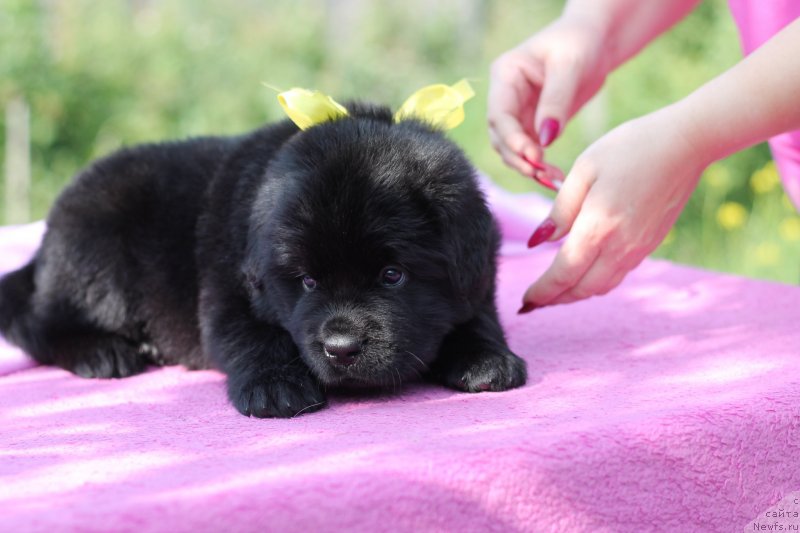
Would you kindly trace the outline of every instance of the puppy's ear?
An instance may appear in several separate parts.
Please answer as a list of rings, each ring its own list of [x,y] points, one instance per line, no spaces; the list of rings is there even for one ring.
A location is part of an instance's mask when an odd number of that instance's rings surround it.
[[[251,298],[259,296],[264,290],[264,284],[261,276],[255,271],[245,267],[242,270],[242,275],[245,287],[247,290]]]
[[[451,214],[444,223],[445,248],[450,265],[449,274],[453,288],[457,295],[472,307],[485,300],[488,292],[493,290],[496,271],[496,260],[500,239],[499,232],[482,196],[458,207],[460,212]]]
[[[265,269],[263,265],[257,264],[257,261],[253,261],[251,256],[244,261],[241,267],[240,274],[241,282],[251,299],[256,298],[262,294],[264,290]]]
[[[266,245],[266,239],[260,239],[257,231],[251,230],[251,235],[248,241],[243,260],[241,264],[239,273],[240,283],[246,290],[251,300],[255,299],[261,296],[265,289],[265,284],[267,277],[272,249]]]

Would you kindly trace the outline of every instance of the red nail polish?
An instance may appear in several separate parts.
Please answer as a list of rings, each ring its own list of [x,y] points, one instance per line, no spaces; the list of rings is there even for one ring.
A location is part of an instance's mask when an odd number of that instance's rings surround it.
[[[535,169],[544,171],[548,169],[547,168],[545,164],[541,162],[534,161],[524,155],[521,155],[521,158]]]
[[[557,191],[560,189],[546,177],[546,173],[537,170],[534,172],[533,179],[541,185],[553,191]]]
[[[528,242],[528,247],[532,248],[548,240],[554,233],[556,229],[556,225],[552,220],[548,218],[535,230]]]
[[[532,311],[538,307],[537,305],[530,302],[525,302],[522,306],[518,311],[517,313],[520,314],[524,314],[528,313]]]
[[[539,133],[539,139],[541,146],[546,147],[550,145],[555,140],[559,133],[560,129],[560,124],[557,120],[550,118],[546,118],[542,123]]]

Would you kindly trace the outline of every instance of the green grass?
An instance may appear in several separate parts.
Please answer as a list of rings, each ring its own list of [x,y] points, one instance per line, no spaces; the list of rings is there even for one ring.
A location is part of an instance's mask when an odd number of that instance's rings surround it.
[[[459,0],[432,3],[421,0],[374,2],[222,0],[107,1],[31,2],[27,0],[0,0],[0,105],[21,94],[31,105],[33,174],[32,217],[42,218],[59,189],[87,162],[118,147],[139,142],[212,133],[237,133],[282,116],[273,92],[261,86],[262,80],[279,87],[301,86],[320,89],[343,101],[356,96],[398,106],[407,95],[425,84],[471,79],[478,95],[467,105],[467,120],[451,134],[474,162],[503,186],[521,192],[535,186],[505,167],[490,147],[485,122],[489,64],[493,58],[557,16],[562,2],[516,0],[475,2],[473,13]],[[754,277],[797,283],[800,277],[800,221],[779,187],[752,189],[752,175],[767,167],[769,152],[762,144],[713,165],[671,233],[655,254],[659,257]],[[723,0],[706,0],[694,14],[609,78],[597,108],[605,120],[579,113],[546,157],[566,170],[586,146],[610,127],[679,99],[741,58],[736,32]],[[721,225],[717,215],[721,205],[740,204],[748,214],[736,225]]]

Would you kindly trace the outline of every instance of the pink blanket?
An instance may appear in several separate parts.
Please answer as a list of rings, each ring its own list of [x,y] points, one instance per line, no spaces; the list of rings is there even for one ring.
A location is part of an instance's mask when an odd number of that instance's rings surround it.
[[[126,380],[85,380],[55,368],[35,367],[12,347],[0,346],[0,530],[7,531],[572,531],[739,531],[800,485],[800,288],[759,282],[681,267],[662,261],[646,261],[619,289],[605,297],[516,316],[524,287],[548,264],[556,247],[527,251],[522,243],[547,211],[547,203],[533,195],[514,199],[494,189],[490,194],[506,237],[499,278],[499,306],[512,348],[529,362],[530,381],[524,388],[504,393],[462,394],[431,385],[409,385],[397,396],[333,394],[328,410],[290,420],[252,420],[238,414],[226,401],[222,375],[214,371],[189,372],[179,368],[158,369]],[[42,226],[0,229],[0,271],[21,263],[34,247]]]

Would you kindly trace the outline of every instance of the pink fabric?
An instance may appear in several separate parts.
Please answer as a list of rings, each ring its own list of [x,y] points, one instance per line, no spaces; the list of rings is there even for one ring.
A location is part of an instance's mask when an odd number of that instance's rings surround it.
[[[504,192],[489,191],[508,240],[500,265],[498,304],[511,346],[529,362],[530,382],[523,388],[503,393],[464,394],[425,384],[408,385],[400,395],[332,394],[328,410],[291,420],[258,420],[241,417],[226,401],[221,373],[167,368],[122,380],[85,380],[49,367],[20,369],[0,378],[0,530],[7,531],[505,531],[737,531],[800,484],[800,333],[798,329],[800,288],[725,276],[650,259],[608,296],[566,306],[542,309],[521,317],[516,314],[524,287],[551,261],[555,246],[529,251],[521,243],[547,212],[547,202],[533,195],[512,200]],[[0,233],[0,264],[10,269],[36,245],[33,228],[18,228]],[[27,245],[11,259],[12,240],[29,230]],[[13,349],[1,347],[0,359],[20,357]]]
[[[45,227],[43,221],[27,225],[0,227],[0,274],[13,269],[26,263],[34,253],[37,244],[41,238]],[[13,348],[0,335],[0,376],[35,366],[34,362],[23,353]]]
[[[800,0],[729,0],[731,11],[738,26],[745,54],[749,54],[768,40],[776,33],[800,16]],[[800,210],[800,130],[779,135],[769,140],[769,144],[787,192],[796,207]],[[787,50],[786,54],[796,54],[797,50]]]

